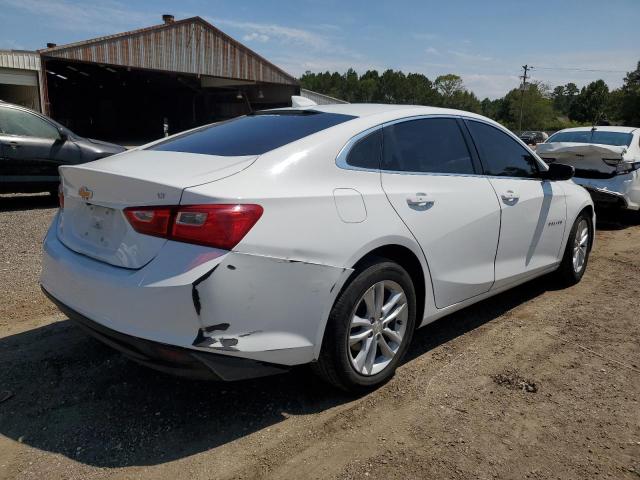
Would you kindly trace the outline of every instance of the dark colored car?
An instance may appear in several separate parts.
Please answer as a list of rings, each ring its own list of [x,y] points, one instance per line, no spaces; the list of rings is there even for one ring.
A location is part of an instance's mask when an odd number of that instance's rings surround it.
[[[60,165],[84,163],[125,151],[124,147],[106,142],[80,137],[48,117],[21,106],[0,102],[0,193],[24,193],[46,191],[57,192],[59,182],[58,169]]]
[[[535,145],[543,142],[549,137],[545,132],[537,131],[525,131],[520,134],[519,137],[525,144],[530,145]]]

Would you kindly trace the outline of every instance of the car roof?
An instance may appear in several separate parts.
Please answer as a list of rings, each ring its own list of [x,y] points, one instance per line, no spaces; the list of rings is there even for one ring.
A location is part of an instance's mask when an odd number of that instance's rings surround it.
[[[274,111],[285,110],[293,110],[297,111],[304,110],[349,115],[361,118],[385,114],[386,116],[400,118],[416,115],[461,115],[478,118],[486,118],[479,115],[464,111],[437,107],[416,105],[379,104],[363,103],[355,103],[351,104],[337,104],[317,105],[302,107],[294,107],[274,109]]]
[[[7,107],[26,111],[37,114],[42,116],[42,114],[41,113],[27,107],[20,105],[0,100],[0,104],[4,107]]]
[[[632,133],[638,129],[638,127],[612,126],[598,126],[594,127],[579,127],[569,128],[561,130],[556,133],[565,132],[571,132],[590,131],[593,129],[596,131],[614,132],[625,133]]]

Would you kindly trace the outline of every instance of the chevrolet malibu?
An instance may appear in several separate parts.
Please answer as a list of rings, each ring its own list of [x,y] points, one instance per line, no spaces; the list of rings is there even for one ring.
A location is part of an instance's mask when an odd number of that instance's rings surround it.
[[[546,165],[513,134],[487,118],[461,111],[413,106],[345,104],[264,111],[186,132],[137,149],[83,165],[61,167],[61,207],[45,239],[42,288],[56,305],[88,332],[139,363],[173,374],[234,380],[283,372],[295,365],[310,364],[323,378],[342,389],[355,390],[376,386],[390,378],[405,355],[415,329],[462,308],[551,271],[567,286],[579,282],[585,271],[594,237],[594,209],[589,194],[570,180],[574,168],[560,164]]]

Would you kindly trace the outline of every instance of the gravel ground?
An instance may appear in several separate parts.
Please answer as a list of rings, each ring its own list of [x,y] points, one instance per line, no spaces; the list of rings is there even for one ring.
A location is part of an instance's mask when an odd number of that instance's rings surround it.
[[[57,199],[45,194],[35,194],[33,195],[0,195],[0,290],[2,294],[2,302],[0,302],[0,328],[9,327],[15,324],[56,313],[57,309],[46,300],[40,290],[38,281],[40,273],[41,243],[56,211]]]
[[[40,242],[55,211],[51,201],[42,197],[4,197],[0,197],[0,255],[2,299],[0,307],[0,390],[9,390],[14,396],[0,403],[0,479],[336,478],[461,479],[523,478],[546,479],[601,478],[632,479],[640,478],[640,284],[640,229],[638,216],[612,217],[600,222],[596,247],[583,282],[569,289],[558,289],[551,278],[542,278],[443,319],[417,332],[408,359],[391,382],[366,396],[350,397],[326,387],[303,368],[282,376],[234,384],[204,383],[173,378],[139,367],[81,333],[50,306],[38,290]]]

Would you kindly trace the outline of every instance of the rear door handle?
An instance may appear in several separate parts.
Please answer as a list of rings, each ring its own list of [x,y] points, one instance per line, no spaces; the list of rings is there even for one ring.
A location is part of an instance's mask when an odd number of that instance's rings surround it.
[[[406,200],[409,206],[420,207],[425,207],[430,206],[435,202],[428,194],[424,193],[417,193],[414,195],[409,196]]]

